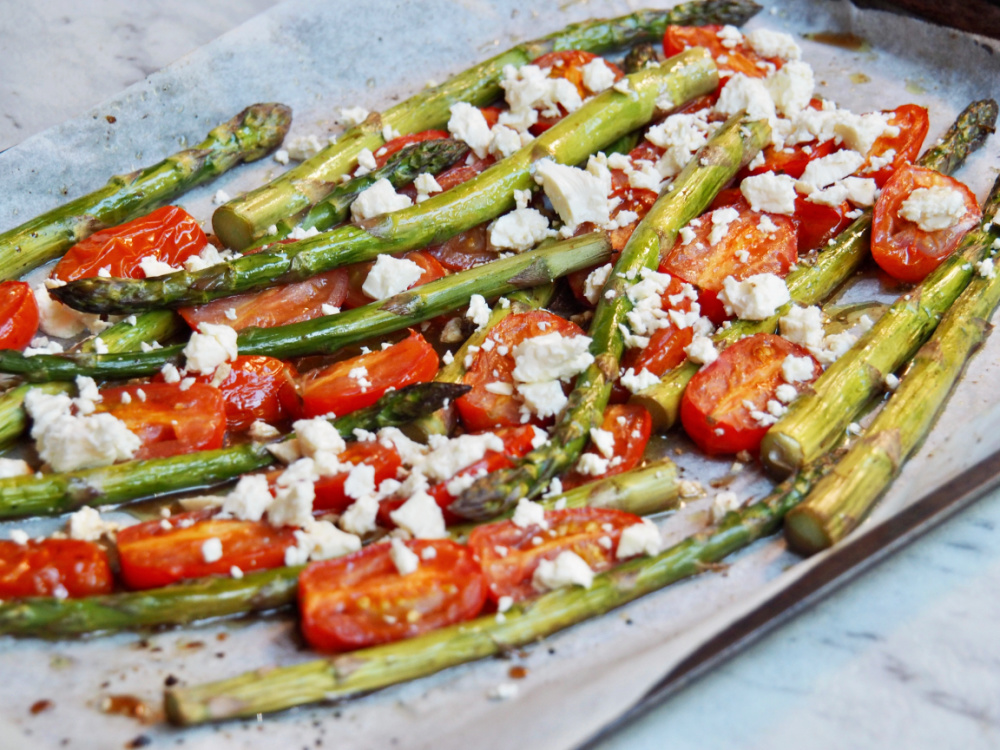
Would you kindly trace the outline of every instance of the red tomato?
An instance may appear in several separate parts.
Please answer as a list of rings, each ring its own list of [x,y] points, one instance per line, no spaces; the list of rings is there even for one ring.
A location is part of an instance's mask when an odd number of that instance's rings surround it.
[[[299,578],[299,603],[303,634],[311,647],[325,651],[345,651],[411,637],[475,617],[485,604],[487,586],[470,549],[448,540],[413,540],[403,543],[420,558],[419,568],[406,575],[399,574],[390,556],[391,544],[375,544],[345,557],[312,563]]]
[[[519,314],[510,314],[493,328],[486,339],[495,345],[489,350],[480,348],[462,381],[473,389],[455,402],[465,427],[471,431],[482,431],[505,426],[517,426],[522,424],[521,410],[522,402],[516,395],[505,395],[493,393],[485,389],[487,384],[495,382],[513,383],[514,358],[512,353],[515,346],[528,338],[555,332],[564,336],[585,335],[579,326],[544,310],[537,310]],[[540,420],[532,419],[531,423],[540,424]]]
[[[549,526],[547,531],[536,525],[521,528],[509,521],[481,525],[470,533],[468,544],[478,559],[487,582],[489,596],[494,602],[507,595],[517,601],[536,595],[532,580],[536,568],[542,560],[552,560],[564,551],[571,551],[582,557],[595,573],[607,570],[617,563],[615,555],[621,531],[643,520],[639,516],[619,510],[588,508],[545,511],[545,518]],[[540,537],[541,543],[534,543]]]
[[[933,170],[915,165],[906,165],[898,170],[887,182],[874,208],[872,244],[872,255],[877,264],[892,277],[907,282],[920,282],[956,249],[963,236],[981,220],[981,211],[975,196],[963,183]],[[900,207],[916,189],[934,187],[953,188],[964,197],[965,215],[951,228],[930,232],[924,231],[915,223],[899,216]]]
[[[113,578],[104,547],[92,542],[64,539],[46,539],[41,541],[32,540],[23,545],[10,541],[0,541],[0,599],[31,597],[67,596],[72,598],[111,593],[113,586]]]
[[[626,351],[622,360],[622,369],[632,368],[637,373],[645,369],[656,375],[661,376],[687,359],[684,350],[693,341],[693,331],[691,327],[679,328],[672,323],[654,332],[645,348],[631,348]],[[682,312],[690,311],[692,302],[686,295],[682,295],[684,282],[673,276],[670,283],[662,296],[662,309],[666,310],[673,309]]]
[[[767,75],[767,70],[756,65],[761,62],[771,62],[777,68],[781,68],[782,60],[775,58],[764,58],[743,43],[731,48],[723,46],[717,33],[723,29],[720,25],[690,26],[671,26],[666,27],[663,43],[664,52],[667,57],[672,57],[692,47],[700,46],[708,50],[720,69],[727,70],[757,78]],[[729,78],[722,78],[719,85],[720,90]]]
[[[481,159],[473,154],[439,174],[435,178],[442,191],[446,191],[471,179],[484,171],[495,163],[495,159],[491,154]]]
[[[297,545],[293,527],[276,528],[263,521],[259,522],[213,518],[215,510],[210,509],[177,515],[167,520],[153,520],[127,527],[118,532],[117,543],[123,581],[129,589],[144,589],[165,586],[182,580],[217,575],[229,575],[234,565],[244,572],[284,566],[286,548]],[[217,538],[221,543],[223,557],[211,562],[205,560],[205,543]]]
[[[30,285],[24,282],[10,280],[0,283],[0,349],[24,349],[35,335],[39,324],[39,309]]]
[[[224,324],[238,331],[251,327],[268,328],[310,320],[323,315],[322,306],[326,304],[336,307],[342,306],[348,293],[349,279],[347,269],[339,268],[301,281],[256,292],[252,292],[221,298],[202,305],[181,308],[177,310],[194,331],[202,323]]]
[[[376,488],[382,481],[395,477],[401,464],[401,459],[395,448],[384,446],[380,441],[364,441],[351,444],[337,456],[340,462],[355,465],[362,463],[372,466],[375,472],[375,482]],[[321,477],[315,484],[315,496],[313,507],[315,511],[343,513],[355,500],[344,493],[344,484],[350,472],[345,471],[332,476]]]
[[[724,278],[731,276],[738,280],[762,273],[772,273],[784,278],[797,260],[797,232],[795,222],[786,216],[767,215],[778,228],[773,234],[764,233],[759,227],[762,215],[733,205],[740,215],[730,223],[727,234],[713,246],[709,242],[714,211],[700,216],[700,225],[693,227],[696,236],[688,245],[682,244],[680,238],[661,263],[659,271],[670,273],[696,286],[700,291],[701,313],[719,325],[727,317],[716,295],[722,290]],[[736,255],[743,251],[748,254],[743,261]]]
[[[770,145],[764,149],[764,162],[752,169],[747,168],[742,171],[737,178],[737,185],[745,176],[756,175],[771,171],[788,175],[797,179],[800,178],[806,167],[810,162],[829,155],[838,149],[833,140],[829,140],[818,143],[806,143],[785,147],[779,150]]]
[[[877,185],[882,188],[892,175],[903,166],[912,162],[916,159],[929,128],[928,110],[915,104],[905,104],[895,109],[889,124],[898,127],[900,131],[896,136],[883,135],[876,140],[865,164],[860,170],[858,174],[875,179]],[[896,151],[891,163],[870,173],[866,172],[873,156],[881,156],[890,150]]]
[[[821,373],[821,367],[807,350],[776,335],[761,333],[743,339],[723,350],[716,361],[702,368],[689,382],[681,402],[680,417],[686,432],[701,449],[710,454],[730,454],[744,450],[755,452],[768,429],[751,416],[750,402],[754,410],[766,412],[767,401],[775,398],[776,389],[783,383],[782,364],[788,356],[809,357],[813,362],[813,379],[792,384],[801,392]]]
[[[346,298],[343,303],[345,309],[350,309],[371,303],[374,299],[361,290],[375,262],[364,262],[350,265],[346,267],[349,280],[349,285]],[[422,273],[419,279],[408,288],[413,288],[433,281],[446,275],[447,271],[431,254],[421,251],[405,253],[402,257],[415,263],[422,268]]]
[[[621,404],[609,406],[605,411],[601,429],[611,433],[614,439],[613,456],[607,470],[599,475],[583,475],[575,469],[569,472],[562,480],[563,489],[568,490],[581,485],[631,470],[637,466],[642,458],[652,430],[652,418],[644,407],[636,405]],[[585,452],[603,456],[592,442]]]
[[[415,383],[429,381],[436,375],[439,365],[439,357],[427,341],[418,333],[412,330],[407,338],[387,348],[338,362],[324,369],[308,373],[300,383],[305,416],[312,417],[333,413],[342,416],[375,403],[390,388],[400,388]],[[350,373],[364,368],[366,375],[352,377]]]
[[[298,375],[293,365],[271,357],[256,355],[245,355],[230,363],[231,369],[226,378],[216,386],[222,394],[228,430],[237,432],[247,429],[256,419],[274,424],[301,416],[301,405],[295,384]],[[196,375],[196,382],[209,385],[214,377],[207,375]],[[162,382],[162,375],[156,375],[155,382]]]
[[[71,247],[55,267],[51,276],[67,282],[78,279],[97,276],[101,268],[109,267],[111,277],[122,278],[145,278],[138,261],[147,256],[153,256],[160,261],[177,266],[191,256],[199,253],[207,243],[207,238],[196,221],[180,207],[164,206],[147,215],[121,225],[99,231]]]
[[[488,226],[490,222],[485,222],[455,236],[440,244],[429,247],[426,252],[432,256],[446,268],[453,271],[467,270],[471,268],[497,259],[500,252],[489,243]]]
[[[139,459],[159,458],[222,447],[226,426],[226,411],[222,393],[216,388],[199,382],[182,391],[179,384],[151,383],[101,389],[102,401],[96,404],[97,412],[107,412],[124,422],[128,429],[141,438],[142,444],[134,458]]]
[[[442,510],[446,524],[460,523],[464,520],[447,509],[457,497],[448,491],[447,486],[450,480],[456,477],[475,476],[483,476],[513,466],[513,459],[522,457],[530,451],[535,434],[534,428],[528,424],[523,426],[498,429],[495,433],[504,442],[504,451],[487,451],[482,458],[457,473],[448,480],[440,482],[430,487],[427,491],[435,500]],[[378,516],[380,525],[386,528],[394,528],[395,524],[389,515],[405,503],[405,499],[395,498],[381,502]]]
[[[582,99],[599,92],[593,92],[584,85],[583,67],[598,57],[595,53],[579,50],[564,50],[547,53],[537,58],[531,63],[543,69],[550,68],[549,77],[566,79],[575,86]],[[529,129],[536,136],[553,126],[567,114],[564,108],[560,106],[560,115],[544,117],[540,116],[538,122]],[[625,75],[615,64],[605,61],[606,65],[614,72],[616,82]]]
[[[822,250],[830,239],[834,238],[852,222],[846,215],[853,209],[847,201],[835,207],[809,201],[799,194],[796,198],[794,215],[798,222],[798,233],[797,250],[801,255],[813,250]]]
[[[450,137],[448,132],[441,130],[427,130],[401,136],[389,141],[382,147],[377,150],[375,154],[377,168],[383,167],[392,156],[407,146],[412,144],[430,140],[445,139]]]

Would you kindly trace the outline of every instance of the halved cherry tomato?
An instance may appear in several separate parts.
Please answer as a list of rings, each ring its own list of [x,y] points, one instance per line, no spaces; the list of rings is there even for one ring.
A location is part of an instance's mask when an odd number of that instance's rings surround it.
[[[490,222],[485,222],[450,238],[441,244],[428,247],[425,252],[431,255],[446,268],[453,271],[465,270],[497,259],[500,251],[492,246],[489,241],[488,226]]]
[[[343,302],[344,309],[350,309],[371,303],[374,299],[363,292],[362,288],[375,262],[354,263],[346,267],[349,281],[347,295]],[[429,253],[422,251],[414,251],[404,254],[402,257],[415,263],[422,268],[422,273],[419,279],[407,288],[413,288],[430,282],[447,275],[446,269]]]
[[[238,331],[251,327],[269,328],[313,319],[323,315],[322,305],[342,306],[348,293],[349,279],[347,271],[341,267],[304,280],[264,290],[221,298],[205,304],[192,307],[183,307],[178,311],[194,331],[202,323],[224,324]]]
[[[311,417],[334,413],[341,416],[374,403],[390,388],[400,388],[414,383],[430,381],[438,371],[439,357],[429,343],[417,331],[411,331],[407,338],[387,348],[338,362],[324,369],[308,373],[300,383],[305,416]]]
[[[493,328],[486,339],[493,344],[490,349],[480,348],[462,381],[474,389],[457,400],[456,404],[465,427],[471,431],[481,431],[499,427],[519,425],[523,423],[521,412],[522,402],[518,396],[498,394],[485,390],[489,383],[513,383],[514,358],[512,353],[515,346],[529,338],[553,332],[566,336],[583,335],[582,329],[577,325],[544,310],[537,310],[524,313],[508,315]],[[529,421],[534,424],[542,424],[541,420],[533,418]]]
[[[108,266],[111,277],[126,278],[145,278],[138,262],[144,257],[153,256],[161,261],[175,266],[201,251],[207,243],[207,239],[197,222],[184,210],[175,206],[164,206],[147,215],[121,225],[99,231],[70,248],[53,270],[51,277],[65,281],[97,276],[100,269]]]
[[[961,239],[982,217],[975,195],[963,183],[933,170],[915,165],[904,165],[889,179],[875,205],[873,221],[872,254],[877,264],[892,277],[907,282],[920,282],[956,249]],[[964,197],[965,215],[951,228],[931,232],[923,231],[916,223],[900,217],[899,209],[915,189],[936,187],[953,188]]]
[[[619,510],[591,508],[575,508],[544,512],[548,530],[534,524],[523,528],[508,520],[476,527],[470,534],[468,544],[479,560],[488,584],[488,595],[493,602],[506,595],[517,601],[536,595],[532,580],[536,568],[542,560],[552,560],[564,551],[572,551],[581,557],[597,573],[616,565],[616,552],[621,532],[626,528],[642,521],[641,517]]]
[[[418,143],[430,140],[445,139],[449,138],[449,132],[442,130],[427,130],[419,132],[404,135],[391,140],[376,151],[375,156],[377,167],[380,168],[384,166],[392,156],[407,146]]]
[[[73,598],[110,593],[113,587],[113,578],[104,547],[92,542],[66,539],[47,539],[40,541],[31,540],[23,545],[10,541],[0,541],[0,600],[26,597],[53,596]]]
[[[897,170],[906,164],[912,163],[917,157],[929,129],[929,118],[926,108],[912,104],[905,104],[895,108],[888,124],[898,127],[900,132],[897,136],[883,135],[876,140],[865,163],[859,171],[861,176],[874,178],[880,189]],[[896,151],[892,161],[883,167],[870,173],[866,172],[870,165],[873,156],[881,156],[890,150]]]
[[[807,357],[813,360],[813,379],[792,384],[801,392],[821,373],[821,367],[807,350],[779,336],[761,333],[743,339],[723,350],[716,361],[702,368],[690,381],[682,398],[680,414],[685,431],[700,448],[710,454],[730,454],[744,450],[755,452],[768,429],[752,416],[748,403],[756,411],[767,412],[767,402],[773,399],[778,386],[783,383],[782,365],[788,356]]]
[[[264,521],[260,522],[214,518],[215,509],[177,514],[169,519],[146,521],[118,531],[117,544],[124,584],[130,589],[144,589],[168,585],[181,580],[217,575],[229,575],[234,566],[244,572],[279,567],[285,564],[285,549],[297,544],[292,527],[277,528]],[[222,555],[218,560],[206,561],[205,544],[214,539],[221,541]]]
[[[359,441],[349,445],[338,456],[340,463],[363,464],[374,467],[376,488],[384,480],[394,478],[401,464],[401,459],[395,447],[387,447],[379,441]],[[314,511],[343,513],[355,500],[344,493],[344,485],[350,472],[345,471],[331,476],[321,477],[315,484],[315,497],[313,505]]]
[[[669,370],[683,362],[686,358],[685,347],[689,346],[693,339],[693,327],[679,328],[671,321],[668,325],[655,331],[646,347],[628,349],[623,356],[622,369],[632,368],[637,373],[645,369],[655,375],[661,376]],[[667,310],[673,309],[682,312],[690,311],[692,302],[687,295],[682,294],[685,282],[676,277],[672,277],[670,283],[662,296],[662,309]]]
[[[584,83],[583,67],[598,57],[595,53],[579,50],[564,50],[547,53],[532,61],[532,64],[544,69],[550,68],[549,77],[566,79],[575,86],[582,99],[595,93],[589,90]],[[560,105],[560,116],[540,116],[538,122],[529,129],[536,136],[553,126],[567,114],[564,108]],[[605,60],[606,65],[614,72],[616,82],[625,75],[619,67]]]
[[[778,58],[764,58],[743,43],[731,48],[723,46],[718,34],[723,28],[719,25],[689,26],[670,26],[666,27],[663,43],[664,52],[667,57],[672,57],[692,47],[700,46],[708,50],[720,69],[741,73],[749,77],[759,78],[767,75],[767,70],[757,65],[762,62],[770,62],[780,69],[783,61]],[[719,85],[720,91],[729,78],[722,78]]]
[[[226,426],[226,413],[224,399],[219,389],[196,382],[183,391],[179,384],[150,383],[101,389],[102,400],[96,404],[97,412],[107,412],[124,422],[128,429],[139,437],[143,443],[133,458],[140,459],[159,458],[222,447]]]
[[[796,179],[800,178],[806,167],[810,162],[829,155],[838,149],[833,140],[828,140],[817,143],[805,143],[792,146],[787,146],[779,150],[770,145],[763,150],[764,162],[753,168],[745,168],[737,177],[737,185],[745,176],[756,175],[771,171],[788,175]]]
[[[39,309],[30,285],[24,282],[10,280],[0,283],[0,349],[24,349],[35,335],[39,324]]]
[[[831,206],[810,201],[800,195],[796,197],[794,218],[798,220],[797,250],[801,255],[813,250],[823,250],[829,240],[833,238],[849,225],[852,221],[847,215],[853,207],[846,201],[838,206]]]
[[[449,511],[448,507],[455,501],[455,496],[450,493],[447,486],[452,479],[471,476],[475,477],[482,476],[513,466],[513,459],[522,457],[530,451],[535,434],[534,428],[528,424],[523,426],[497,429],[495,433],[504,443],[504,451],[487,451],[483,457],[455,474],[455,476],[431,486],[427,492],[437,503],[442,510],[446,524],[460,523],[463,519]],[[381,501],[378,516],[380,526],[393,529],[396,525],[389,515],[404,503],[405,499],[393,498]]]
[[[715,211],[702,215],[699,226],[693,227],[695,238],[686,245],[679,239],[661,263],[660,269],[694,285],[700,290],[701,313],[719,325],[726,317],[723,307],[717,296],[722,289],[724,280],[728,275],[740,280],[756,274],[769,273],[784,277],[797,260],[797,229],[794,221],[785,216],[768,215],[778,230],[769,234],[758,228],[763,215],[733,205],[740,215],[730,223],[726,235],[715,244],[710,244],[709,239],[713,227],[712,220]],[[745,260],[739,257],[746,251]]]
[[[411,540],[403,543],[420,558],[418,569],[402,576],[391,559],[389,543],[375,544],[344,557],[313,563],[300,575],[298,599],[304,637],[312,647],[324,651],[345,651],[411,637],[475,617],[484,607],[486,596],[485,581],[470,549],[449,540]]]
[[[275,358],[258,355],[244,355],[229,363],[231,368],[225,379],[216,386],[222,394],[228,430],[236,432],[249,428],[254,421],[260,420],[274,424],[301,416],[301,405],[295,384],[298,374],[291,364]],[[196,375],[196,383],[211,384],[214,377],[208,375]],[[157,375],[154,382],[162,382],[162,375]]]
[[[624,404],[610,405],[605,411],[601,429],[611,433],[614,439],[613,453],[607,470],[599,475],[583,475],[575,469],[569,472],[562,480],[563,489],[566,490],[633,469],[638,465],[642,458],[652,430],[652,418],[643,406]],[[585,452],[603,456],[592,442]]]

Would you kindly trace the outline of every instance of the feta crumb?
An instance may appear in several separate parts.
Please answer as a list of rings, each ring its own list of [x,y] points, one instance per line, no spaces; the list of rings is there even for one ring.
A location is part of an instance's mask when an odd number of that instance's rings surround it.
[[[391,520],[398,526],[409,532],[415,538],[441,538],[447,535],[445,524],[441,509],[433,498],[425,492],[416,492],[404,504],[390,514]]]
[[[519,692],[519,688],[517,684],[512,682],[504,682],[497,685],[489,691],[488,696],[491,700],[502,701],[508,700],[516,697]]]
[[[803,172],[797,185],[800,191],[807,194],[833,184],[854,173],[865,162],[865,157],[860,153],[846,149],[842,149],[826,156],[810,161]]]
[[[742,194],[750,204],[752,210],[785,215],[792,215],[795,210],[796,191],[795,186],[797,181],[786,175],[776,175],[773,171],[748,177],[741,182],[740,189]]]
[[[612,264],[609,263],[597,268],[589,274],[585,282],[584,289],[584,297],[592,304],[597,304],[600,294],[608,279],[612,270]]]
[[[13,529],[9,531],[8,537],[11,541],[20,546],[23,546],[27,545],[30,539],[29,535],[21,529]]]
[[[273,503],[274,498],[271,493],[267,477],[261,474],[255,475],[246,475],[240,478],[233,490],[223,499],[221,511],[221,515],[247,521],[260,521]]]
[[[959,222],[967,213],[964,195],[955,188],[935,185],[929,188],[918,188],[912,191],[899,207],[899,217],[915,222],[922,231],[932,232],[950,228]]]
[[[289,154],[287,150],[283,149],[279,149],[274,152],[273,157],[274,161],[282,165],[287,165],[289,162]]]
[[[206,540],[201,547],[201,551],[204,562],[210,564],[219,561],[223,555],[223,549],[221,539],[214,537]]]
[[[548,524],[545,518],[545,510],[543,506],[526,498],[521,498],[516,505],[512,520],[513,524],[520,528],[526,528],[537,526],[543,529],[548,529]]]
[[[533,573],[532,583],[536,590],[543,592],[573,585],[589,588],[593,582],[594,572],[580,556],[570,550],[564,550],[553,560],[541,560]]]
[[[807,356],[801,356],[789,355],[783,360],[781,368],[782,376],[786,383],[806,382],[812,379],[815,368],[815,364],[812,358]]]
[[[389,179],[383,178],[377,181],[370,187],[360,193],[351,205],[352,219],[356,222],[406,208],[412,205],[411,199],[405,195],[397,194]]]
[[[87,505],[69,516],[68,525],[68,531],[71,539],[87,541],[97,541],[105,534],[113,534],[120,526],[116,523],[105,521],[96,509]]]
[[[387,254],[383,254],[378,256],[362,287],[362,292],[375,300],[381,300],[399,294],[418,282],[423,274],[423,269],[417,262],[404,258],[398,258]]]
[[[532,208],[519,208],[498,218],[492,225],[490,229],[490,242],[494,247],[512,249],[519,252],[528,250],[552,234],[548,219],[540,212]]]
[[[734,314],[741,319],[750,320],[763,320],[775,314],[778,309],[791,299],[784,280],[771,273],[753,275],[742,281],[738,281],[731,276],[726,277],[723,282],[723,289],[719,294],[719,298],[724,304],[727,313]]]
[[[610,459],[614,456],[615,444],[614,434],[612,432],[598,428],[591,428],[590,433],[590,438],[593,444],[606,459]]]
[[[780,332],[783,337],[810,350],[814,350],[822,347],[825,334],[820,307],[814,306],[804,307],[793,306],[786,315],[779,320]]]
[[[302,455],[315,459],[318,453],[325,452],[336,454],[340,453],[346,449],[346,443],[334,426],[326,418],[313,418],[311,419],[298,420],[291,425],[298,439],[298,446]]]
[[[535,162],[534,169],[535,179],[542,187],[560,218],[571,232],[583,222],[592,222],[600,226],[608,223],[610,216],[607,194],[601,180],[589,172],[575,167],[559,164],[548,157]]]
[[[450,106],[450,117],[447,127],[450,134],[457,139],[466,143],[479,158],[485,158],[492,138],[491,129],[480,109],[466,102],[458,102]]]
[[[153,278],[171,274],[179,270],[152,255],[148,255],[140,259],[139,266],[146,278]]]
[[[615,82],[615,73],[606,63],[602,58],[597,57],[581,68],[584,86],[593,93],[598,93],[611,87]]]
[[[765,79],[764,84],[772,98],[778,112],[788,117],[794,117],[808,106],[814,92],[815,82],[812,68],[806,63],[799,61],[794,61],[786,64],[780,70],[773,72]]]
[[[8,478],[26,475],[33,473],[33,470],[27,462],[21,459],[16,459],[0,457],[0,478]]]
[[[895,391],[900,384],[900,379],[894,374],[890,373],[885,376],[884,382],[887,389],[891,391]]]
[[[776,117],[775,105],[768,90],[763,81],[756,78],[751,78],[743,74],[736,74],[731,76],[722,89],[715,107],[716,111],[728,117],[744,110],[749,119],[773,121]]]
[[[801,56],[801,49],[790,34],[764,29],[756,29],[746,34],[746,41],[755,52],[766,58],[779,58],[783,60],[799,60]]]
[[[419,557],[400,539],[394,538],[390,540],[390,557],[398,573],[403,576],[407,575],[416,571],[420,565]]]
[[[601,457],[594,453],[587,452],[581,455],[576,464],[576,471],[585,476],[600,476],[607,472],[610,466],[609,460]]]
[[[176,366],[170,363],[165,363],[160,372],[163,378],[165,383],[171,384],[180,383],[180,374]]]
[[[639,555],[655,556],[662,550],[662,538],[658,527],[650,519],[644,519],[641,523],[634,524],[625,528],[621,534],[616,552],[616,559],[625,559]]]
[[[625,373],[621,376],[620,381],[621,385],[634,394],[646,389],[658,383],[660,378],[646,369],[642,369],[639,373],[635,373],[633,368],[628,368]]]
[[[441,192],[442,188],[433,175],[429,173],[421,173],[416,178],[413,184],[418,193],[417,202],[421,202],[421,199],[428,197],[431,193]]]
[[[491,313],[491,309],[483,296],[479,294],[473,294],[470,298],[466,316],[470,320],[476,325],[477,330],[481,330],[488,324]]]
[[[741,502],[735,493],[730,491],[726,491],[717,494],[714,498],[711,507],[711,513],[713,522],[718,523],[724,518],[726,514],[739,509]]]
[[[221,189],[218,189],[214,195],[212,200],[215,205],[222,205],[229,202],[231,199],[231,197],[228,193]]]
[[[363,122],[369,115],[369,110],[359,106],[358,107],[344,108],[340,108],[340,119],[341,123],[349,127],[355,126]]]
[[[188,343],[182,351],[186,359],[186,369],[200,374],[212,374],[221,365],[226,362],[233,361],[238,357],[237,332],[231,327],[219,324],[201,323],[197,332],[192,333]]]

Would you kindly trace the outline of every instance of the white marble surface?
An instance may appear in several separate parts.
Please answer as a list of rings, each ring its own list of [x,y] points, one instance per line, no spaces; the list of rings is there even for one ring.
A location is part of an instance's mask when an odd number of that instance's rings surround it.
[[[1000,639],[996,639],[1000,584],[1000,496],[995,494],[691,687],[604,744],[602,748],[718,747],[751,748],[835,747],[982,748],[1000,746]],[[110,95],[274,4],[271,0],[176,0],[168,5],[105,0],[88,2],[7,0],[0,26],[0,148],[8,147],[45,128],[88,109]]]

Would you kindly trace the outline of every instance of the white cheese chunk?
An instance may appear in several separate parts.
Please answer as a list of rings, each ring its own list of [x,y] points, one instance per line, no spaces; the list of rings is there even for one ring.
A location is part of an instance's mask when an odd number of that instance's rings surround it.
[[[808,194],[815,190],[824,188],[854,173],[865,162],[865,157],[861,154],[852,150],[842,149],[826,156],[809,162],[802,174],[797,187],[800,191]]]
[[[398,258],[387,254],[383,254],[378,256],[362,287],[363,293],[376,300],[381,300],[399,294],[418,282],[423,274],[423,269],[417,262],[404,258]]]
[[[559,381],[554,380],[535,383],[519,383],[516,389],[530,412],[542,418],[556,416],[565,407],[567,400]]]
[[[548,219],[540,212],[532,208],[519,208],[500,217],[494,222],[490,229],[490,243],[495,247],[505,249],[511,249],[519,252],[528,250],[551,235]]]
[[[706,336],[698,335],[693,337],[691,344],[683,349],[689,360],[697,364],[704,365],[710,364],[716,360],[719,355],[712,339]]]
[[[662,539],[659,529],[655,523],[648,519],[644,519],[641,523],[634,524],[625,528],[621,534],[616,552],[616,559],[625,559],[639,555],[655,556],[662,550]]]
[[[772,121],[776,118],[775,104],[767,88],[762,80],[741,74],[735,74],[729,78],[720,93],[719,98],[715,106],[715,111],[728,117],[745,110],[748,119]]]
[[[724,518],[727,513],[737,510],[741,506],[741,502],[736,494],[731,491],[726,491],[717,494],[713,499],[711,507],[711,513],[713,522],[718,523]]]
[[[215,536],[206,540],[201,547],[201,551],[204,562],[210,564],[219,561],[223,556],[223,548],[221,540]]]
[[[292,425],[297,437],[301,454],[314,459],[319,452],[340,453],[346,449],[346,443],[337,430],[326,418],[313,418],[311,419],[298,420]]]
[[[407,575],[414,572],[419,568],[420,562],[418,555],[411,550],[402,540],[394,538],[390,540],[390,557],[398,573],[403,576]]]
[[[817,306],[802,307],[798,306],[793,306],[786,315],[781,318],[779,322],[780,332],[782,336],[792,342],[811,350],[822,347],[825,334],[821,309]]]
[[[224,499],[222,504],[221,515],[247,521],[260,521],[273,503],[274,498],[270,490],[267,477],[261,474],[242,476],[232,491]]]
[[[553,560],[542,560],[535,569],[532,580],[535,589],[542,592],[575,585],[588,588],[593,584],[594,572],[580,556],[570,550],[564,550]]]
[[[591,339],[585,336],[564,336],[556,331],[526,339],[514,347],[512,351],[515,362],[513,376],[516,381],[527,383],[536,383],[554,380],[568,380],[578,374],[592,363],[594,359],[589,350]]]
[[[801,56],[801,49],[792,36],[786,33],[774,31],[767,29],[756,29],[746,34],[746,41],[755,52],[766,58],[779,58],[783,60],[799,60]]]
[[[719,299],[723,302],[727,312],[745,320],[762,320],[774,315],[777,309],[789,301],[790,297],[787,287],[783,279],[771,273],[753,275],[742,281],[738,281],[730,275],[723,280],[723,289],[719,294]]]
[[[480,330],[488,324],[491,313],[491,309],[483,296],[479,294],[473,294],[470,298],[466,316],[470,320],[477,326],[477,330]]]
[[[634,394],[652,386],[659,382],[660,378],[646,369],[642,369],[639,373],[635,373],[633,368],[629,368],[620,378],[621,385]]]
[[[376,217],[388,213],[406,208],[412,205],[411,199],[405,195],[397,194],[388,179],[382,178],[377,181],[370,187],[360,193],[351,205],[352,218],[355,222]]]
[[[964,195],[957,189],[947,186],[936,185],[929,188],[916,188],[901,204],[898,212],[900,217],[913,222],[923,231],[932,232],[950,228],[959,222],[967,213]]]
[[[466,143],[480,159],[487,155],[492,138],[491,129],[480,109],[465,102],[458,102],[450,106],[450,117],[447,127],[449,132],[453,137]]]
[[[581,67],[584,86],[593,93],[598,93],[611,87],[615,82],[615,73],[606,63],[602,58],[598,57]]]
[[[197,332],[193,333],[183,351],[186,361],[185,368],[190,372],[195,372],[201,374],[212,374],[223,363],[235,360],[238,356],[237,333],[233,328],[222,324],[201,323]]]
[[[740,185],[741,192],[750,204],[752,210],[785,215],[792,215],[795,210],[796,191],[795,186],[797,181],[786,175],[777,175],[773,172],[768,172],[745,178]]]
[[[814,92],[815,84],[812,68],[806,63],[798,61],[788,63],[765,79],[764,84],[774,102],[777,111],[790,118],[808,106]]]
[[[815,364],[811,357],[805,356],[788,355],[783,361],[781,369],[783,378],[789,384],[811,380],[813,376],[815,368]]]
[[[585,281],[584,288],[584,296],[590,303],[596,305],[600,296],[600,294],[606,284],[612,270],[612,264],[608,263],[595,269],[590,273]]]
[[[170,274],[179,270],[167,263],[160,260],[156,257],[152,255],[148,255],[140,259],[139,266],[146,278],[154,278]]]
[[[0,457],[0,478],[8,478],[31,474],[33,471],[30,465],[22,459],[16,459]]]
[[[390,514],[390,518],[396,525],[410,533],[415,538],[444,538],[447,534],[443,514],[435,499],[425,492],[416,492],[404,504]]]
[[[537,526],[543,529],[548,529],[548,524],[545,518],[545,510],[543,506],[526,498],[521,498],[516,505],[514,513],[511,519],[514,525],[520,528],[526,528]]]
[[[359,106],[358,107],[344,108],[340,108],[340,122],[349,127],[355,126],[363,122],[369,116],[369,110]]]
[[[116,523],[105,521],[94,507],[86,506],[70,515],[68,522],[68,531],[71,539],[87,541],[96,541],[106,534],[112,535],[120,526]]]
[[[610,216],[607,194],[601,180],[588,171],[557,163],[546,157],[535,163],[535,179],[542,187],[557,213],[566,226],[571,232],[583,222],[592,222],[600,226],[608,223]]]

